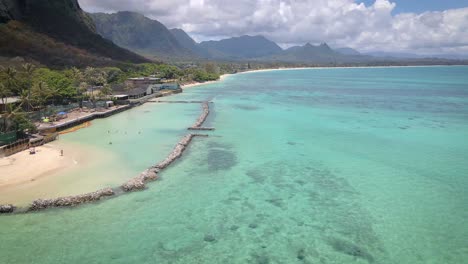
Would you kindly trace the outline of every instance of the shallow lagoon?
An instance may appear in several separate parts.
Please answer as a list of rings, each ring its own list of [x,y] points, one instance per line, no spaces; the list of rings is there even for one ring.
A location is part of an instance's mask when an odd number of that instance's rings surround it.
[[[211,137],[195,139],[182,160],[163,172],[161,180],[150,184],[148,190],[73,209],[59,209],[33,214],[5,216],[0,217],[0,252],[4,263],[321,263],[461,263],[467,258],[468,210],[468,67],[417,67],[411,68],[325,69],[249,73],[230,76],[223,82],[189,89],[167,100],[206,99],[214,101],[214,112],[207,122],[216,128]],[[199,105],[171,104],[148,104],[105,120],[97,120],[90,128],[68,135],[62,139],[108,149],[107,141],[98,140],[110,125],[117,131],[126,124],[148,135],[131,137],[119,136],[114,139],[113,152],[120,163],[111,169],[106,163],[94,170],[110,173],[104,185],[122,181],[164,157],[201,111]]]

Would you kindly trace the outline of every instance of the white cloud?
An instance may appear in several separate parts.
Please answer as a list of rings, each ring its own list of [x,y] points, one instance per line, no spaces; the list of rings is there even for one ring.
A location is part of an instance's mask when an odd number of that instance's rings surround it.
[[[214,39],[229,36],[261,34],[285,46],[296,44],[327,42],[333,46],[349,46],[364,51],[398,51],[422,53],[466,53],[468,49],[468,7],[438,12],[426,12],[421,14],[407,13],[393,15],[392,12],[396,5],[388,0],[376,0],[374,4],[369,6],[349,0],[177,0],[79,0],[85,10],[93,12],[100,11],[136,11],[158,20],[170,27],[181,27],[199,40]]]

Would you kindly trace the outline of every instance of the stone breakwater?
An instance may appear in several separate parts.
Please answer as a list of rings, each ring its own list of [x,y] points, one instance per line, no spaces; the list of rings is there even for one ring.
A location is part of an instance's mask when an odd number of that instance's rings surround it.
[[[176,145],[169,155],[162,161],[154,166],[146,170],[142,173],[136,177],[131,179],[121,186],[121,189],[126,192],[141,190],[145,188],[148,181],[156,180],[158,177],[158,173],[169,166],[176,160],[181,157],[183,153],[190,143],[194,137],[199,136],[207,136],[209,135],[197,134],[188,134],[181,139]]]
[[[203,124],[206,120],[210,112],[209,106],[209,102],[206,101],[202,103],[202,109],[203,109],[202,113],[197,120],[192,126],[187,129],[189,130],[214,130],[214,128],[208,127],[202,127]]]
[[[146,182],[156,180],[158,177],[157,173],[160,171],[156,169],[151,168],[146,170],[136,177],[133,178],[128,181],[121,186],[121,189],[127,192],[144,189],[146,185],[145,186]]]
[[[112,196],[116,193],[110,188],[106,188],[94,192],[80,195],[63,197],[52,199],[38,199],[33,202],[28,209],[28,211],[37,211],[53,207],[70,207],[79,205],[85,203],[97,201],[104,197]]]
[[[15,212],[13,211],[17,208],[13,205],[9,204],[5,205],[0,205],[0,214],[3,213],[10,213]]]

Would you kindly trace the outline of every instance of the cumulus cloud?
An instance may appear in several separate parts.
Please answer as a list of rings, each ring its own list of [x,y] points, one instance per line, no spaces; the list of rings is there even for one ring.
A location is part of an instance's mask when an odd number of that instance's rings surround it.
[[[468,53],[468,7],[437,12],[391,14],[397,4],[387,0],[377,0],[370,6],[352,0],[187,0],[78,0],[84,9],[91,12],[111,12],[127,10],[139,12],[151,18],[156,19],[170,27],[182,28],[198,40],[217,39],[230,36],[249,35],[263,35],[285,46],[297,45],[297,44],[326,42],[336,47],[347,46],[363,51],[398,51],[422,53]]]

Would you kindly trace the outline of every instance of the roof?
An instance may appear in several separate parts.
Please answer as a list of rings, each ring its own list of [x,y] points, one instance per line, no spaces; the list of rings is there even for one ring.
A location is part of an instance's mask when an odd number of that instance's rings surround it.
[[[146,80],[149,81],[147,80],[152,81],[157,81],[161,80],[161,78],[149,77],[137,77],[135,78],[128,78],[128,80],[137,81],[144,81]]]
[[[146,93],[147,89],[143,88],[135,88],[133,89],[132,89],[128,91],[127,92],[128,95],[132,96],[136,95],[140,95]]]

